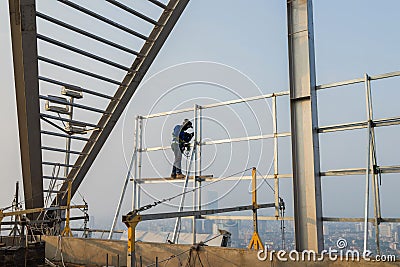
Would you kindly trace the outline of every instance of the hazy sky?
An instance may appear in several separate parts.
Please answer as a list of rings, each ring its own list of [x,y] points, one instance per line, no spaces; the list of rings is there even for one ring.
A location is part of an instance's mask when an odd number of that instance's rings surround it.
[[[90,204],[90,214],[95,216],[98,222],[111,223],[127,168],[126,160],[132,153],[133,120],[137,114],[147,114],[155,102],[154,112],[190,107],[195,103],[203,104],[249,96],[288,90],[288,75],[286,1],[268,0],[237,1],[221,0],[192,0],[150,69],[143,83],[97,158],[79,190]],[[314,0],[314,15],[317,83],[320,84],[362,77],[365,73],[372,75],[400,70],[400,54],[398,50],[400,35],[398,30],[400,2],[395,0],[378,1],[353,0],[328,1]],[[0,198],[0,207],[8,206],[12,201],[15,181],[21,180],[17,123],[8,10],[8,1],[0,1],[0,51],[1,55],[0,78],[2,85],[0,105],[2,131],[0,162],[2,172]],[[271,133],[271,118],[266,103],[257,103],[212,111],[205,110],[204,138],[214,139]],[[215,177],[224,176],[256,165],[263,173],[268,173],[272,154],[270,141],[203,148],[204,160],[211,165],[204,173],[212,173]],[[321,170],[359,167],[366,167],[366,130],[320,135]],[[365,120],[365,96],[362,84],[318,92],[319,126]],[[362,217],[363,213],[364,176],[323,178],[323,216]],[[81,18],[77,13],[60,12],[55,1],[38,1],[39,10],[99,34],[103,34],[128,47],[140,47],[141,43],[107,27]],[[398,116],[399,77],[372,83],[375,119]],[[399,165],[399,126],[376,130],[379,166]],[[133,58],[88,41],[83,42],[74,35],[61,32],[38,20],[39,32],[58,38],[67,38],[73,44],[110,58],[129,66]],[[151,121],[148,126],[145,141],[148,146],[169,145],[170,128],[192,113]],[[400,213],[395,200],[396,192],[400,186],[399,175],[385,175],[382,180],[382,211],[384,217],[399,217]],[[71,81],[98,91],[112,93],[115,87],[40,64],[40,74]],[[143,177],[169,176],[171,153],[167,150],[165,156],[161,151],[144,157]],[[228,187],[234,190],[220,201],[220,207],[250,203],[247,182],[232,187],[233,183],[215,186],[214,190],[223,195]],[[132,28],[147,32],[150,28],[134,20],[125,19],[117,9],[108,8],[107,4],[100,0],[81,2]],[[290,173],[290,139],[280,139],[280,173]],[[288,97],[278,100],[279,131],[289,131]],[[74,64],[79,60],[59,52],[49,45],[39,42],[39,53]],[[149,185],[144,188],[158,197],[167,197],[181,190],[174,186]],[[284,180],[281,193],[287,202],[289,215],[291,211],[291,180]],[[144,0],[132,2],[120,1],[142,9],[157,17],[158,11],[143,4]],[[98,69],[104,75],[120,80],[124,73],[110,68]],[[104,109],[106,102],[86,95],[85,102]],[[196,81],[219,83],[222,87],[201,83],[183,86],[171,92],[167,91],[179,84]],[[264,185],[260,194],[260,202],[272,200],[272,194]],[[50,85],[41,84],[41,94],[59,94]],[[81,119],[96,119],[93,115],[78,113]],[[130,200],[126,199],[123,212],[130,211]],[[90,68],[93,64],[82,59],[81,65]],[[152,201],[150,197],[144,197],[142,204]],[[73,201],[82,202],[78,194]],[[57,141],[45,140],[53,145]],[[192,63],[199,61],[216,63]],[[162,74],[154,75],[167,68]]]

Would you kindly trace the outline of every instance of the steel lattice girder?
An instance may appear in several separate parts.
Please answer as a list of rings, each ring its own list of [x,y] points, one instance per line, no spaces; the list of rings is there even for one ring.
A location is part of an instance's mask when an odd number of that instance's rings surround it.
[[[128,72],[107,108],[105,113],[100,120],[98,124],[98,130],[92,133],[82,152],[75,164],[78,168],[72,169],[68,176],[68,179],[73,179],[72,190],[72,196],[74,195],[84,178],[111,132],[129,101],[138,87],[141,81],[160,50],[190,0],[171,0],[168,4],[160,18],[150,34],[148,39],[142,48],[138,56],[131,66],[132,72]],[[59,199],[58,203],[62,205],[66,203],[66,198],[64,194],[64,198]],[[64,192],[67,188],[67,183],[64,183],[61,189]]]
[[[12,38],[16,92],[20,140],[21,159],[23,174],[26,208],[43,207],[44,203],[43,172],[41,133],[68,137],[64,134],[41,131],[40,120],[42,116],[52,125],[59,129],[56,124],[46,119],[50,117],[63,121],[68,120],[44,114],[40,115],[39,99],[45,97],[39,95],[39,79],[61,85],[65,85],[61,82],[38,76],[38,59],[46,61],[44,57],[39,57],[37,46],[38,35],[36,24],[36,16],[49,18],[36,10],[35,0],[23,0],[17,1],[9,0],[10,20]],[[79,155],[67,179],[55,177],[51,179],[63,180],[73,179],[72,195],[74,195],[121,115],[143,78],[152,63],[190,0],[172,0],[166,5],[162,4],[157,1],[149,1],[164,9],[158,21],[149,21],[155,25],[153,29],[144,44],[133,63],[122,81],[117,83],[119,87],[113,96],[107,97],[110,101],[100,120],[94,126],[98,130],[94,130],[81,151],[77,151]],[[54,204],[61,205],[67,201],[59,194],[59,198],[54,200]],[[64,183],[59,192],[66,192],[68,186]],[[60,2],[69,5],[77,5],[70,1],[60,0]],[[96,37],[101,42],[112,43],[110,41]],[[85,140],[85,138],[71,136],[68,138]],[[63,166],[63,164],[53,163],[48,164]],[[113,46],[121,47],[112,42]],[[147,21],[151,20],[141,15]],[[141,14],[135,11],[136,16]],[[102,94],[96,93],[102,97]]]

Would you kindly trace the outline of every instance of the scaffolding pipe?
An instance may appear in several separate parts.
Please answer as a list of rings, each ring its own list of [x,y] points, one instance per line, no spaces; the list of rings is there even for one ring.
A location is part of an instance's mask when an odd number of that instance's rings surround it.
[[[190,175],[190,173],[192,162],[196,147],[196,144],[194,144],[191,155],[189,161],[189,165],[187,170],[187,174],[185,180],[182,192],[182,194],[178,211],[180,212],[183,211],[185,198],[187,192],[187,188]],[[181,222],[181,218],[179,216],[176,220],[172,239],[172,243],[177,243],[179,234],[179,230]]]
[[[66,139],[66,145],[65,162],[64,177],[68,177],[69,170],[70,158],[71,153],[69,152],[71,149],[71,141],[72,141],[70,137],[73,134],[69,134],[68,138],[67,136]],[[70,101],[69,101],[71,105],[70,110],[70,112],[68,116],[71,121],[73,120],[73,110],[74,98],[72,97],[70,97]]]
[[[198,196],[198,210],[201,210],[202,202],[202,179],[199,178],[202,176],[202,156],[201,158],[202,150],[202,143],[201,145],[202,139],[202,107],[198,106],[197,112],[198,111],[197,119],[198,118],[197,138],[197,142],[196,145],[197,149],[196,150],[198,166],[198,173],[199,181],[198,187],[199,185]]]
[[[108,238],[110,240],[111,240],[116,226],[122,205],[125,195],[127,187],[129,181],[131,176],[131,172],[134,165],[134,163],[136,160],[136,156],[137,154],[136,149],[135,149],[131,159],[127,174],[125,179],[123,187],[116,211],[112,225],[110,231]],[[136,183],[135,180],[134,183]]]
[[[139,154],[141,153],[138,149],[138,144],[139,120],[139,116],[137,116],[135,120],[134,139],[134,150],[137,154],[136,155],[135,161],[133,162],[134,166],[134,170],[132,188],[132,210],[134,210],[138,208],[137,199],[137,190],[138,182],[137,184],[138,166],[138,162],[137,162]]]
[[[369,121],[368,126],[368,141],[367,158],[366,171],[365,192],[365,200],[364,221],[364,238],[363,249],[364,253],[367,251],[368,247],[368,227],[369,207],[369,184],[370,164],[370,152],[369,154],[371,147],[370,148],[371,143],[370,140],[371,136],[370,135],[371,125],[371,121]],[[369,75],[365,74],[365,85],[367,89],[367,84],[368,76]],[[367,112],[367,117],[368,115],[368,101],[366,98]]]
[[[275,95],[272,99],[272,107],[273,125],[273,129],[274,153],[273,157],[274,171],[274,189],[275,209],[275,217],[278,218],[279,216],[279,193],[278,164],[278,140],[277,119],[277,112],[276,97]]]

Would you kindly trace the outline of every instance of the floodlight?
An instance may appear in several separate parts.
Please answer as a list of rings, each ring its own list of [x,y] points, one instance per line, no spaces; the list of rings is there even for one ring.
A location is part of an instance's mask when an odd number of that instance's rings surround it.
[[[69,104],[68,100],[62,97],[60,97],[48,95],[48,100],[46,100],[45,105],[45,109],[46,111],[55,112],[61,114],[70,114],[70,110],[68,104]]]
[[[61,90],[61,94],[67,96],[74,98],[75,98],[79,99],[83,97],[83,93],[81,88],[77,87],[67,87],[63,86]]]
[[[72,135],[73,134],[85,134],[87,133],[87,129],[85,124],[84,123],[74,122],[67,122],[65,128],[65,129],[68,133]]]

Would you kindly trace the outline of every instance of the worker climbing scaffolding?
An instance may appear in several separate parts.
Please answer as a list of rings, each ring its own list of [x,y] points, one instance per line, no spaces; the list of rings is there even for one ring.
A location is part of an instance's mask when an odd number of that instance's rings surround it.
[[[173,130],[172,135],[172,140],[171,147],[174,154],[174,161],[172,170],[171,174],[171,178],[184,178],[184,175],[182,174],[181,165],[182,155],[185,150],[190,150],[190,142],[194,135],[194,133],[188,133],[187,131],[189,128],[193,128],[191,121],[186,118],[181,125],[176,125]]]

